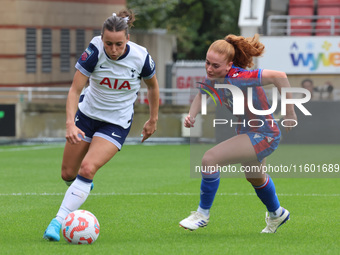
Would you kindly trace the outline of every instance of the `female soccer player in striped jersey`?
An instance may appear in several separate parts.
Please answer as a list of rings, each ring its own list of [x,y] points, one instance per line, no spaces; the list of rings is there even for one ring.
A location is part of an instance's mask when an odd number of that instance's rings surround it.
[[[291,87],[284,72],[263,69],[249,70],[245,69],[253,66],[253,57],[262,55],[264,51],[264,45],[258,41],[258,34],[251,38],[245,38],[241,36],[229,35],[223,39],[213,42],[207,51],[205,68],[207,73],[205,89],[200,91],[196,96],[191,106],[189,113],[183,125],[188,128],[193,127],[196,116],[200,110],[202,93],[215,83],[224,84],[228,83],[238,87],[242,90],[247,104],[247,87],[252,87],[253,103],[254,108],[258,110],[266,110],[271,108],[261,85],[274,84],[280,92],[282,88]],[[272,114],[261,116],[253,115],[246,105],[244,115],[238,116],[238,125],[236,129],[237,135],[216,145],[205,153],[202,159],[202,169],[208,169],[209,166],[224,165],[240,163],[245,167],[250,166],[260,166],[265,164],[265,158],[271,154],[278,146],[281,134],[277,124]],[[263,172],[254,173],[248,172],[245,176],[254,188],[256,193],[269,212],[266,216],[267,225],[261,233],[275,233],[278,227],[289,219],[290,213],[281,206],[276,193],[274,184],[270,176]],[[202,173],[200,202],[197,210],[180,222],[180,226],[192,230],[206,226],[209,221],[210,209],[213,203],[220,182],[220,172]],[[228,110],[233,110],[233,98],[228,89],[219,89],[218,92]],[[294,126],[296,119],[294,105],[289,104],[287,108],[285,126]],[[247,126],[248,120],[257,119],[258,123],[251,121],[252,125]],[[287,93],[287,98],[291,98],[291,94]],[[288,127],[287,132],[292,128]]]
[[[155,73],[155,64],[145,48],[130,41],[129,29],[135,20],[134,14],[130,10],[125,10],[116,15],[115,13],[104,22],[101,36],[94,37],[76,64],[76,72],[68,96],[66,106],[66,142],[64,150],[61,175],[63,180],[70,185],[66,193],[56,217],[50,223],[43,236],[47,240],[60,241],[60,230],[62,222],[70,212],[78,209],[86,201],[92,186],[92,181],[97,171],[113,157],[121,148],[130,129],[133,117],[133,106],[143,78],[147,86],[150,111],[150,116],[142,130],[142,143],[156,131],[158,116],[159,92],[158,82]],[[89,86],[85,87],[89,80]]]

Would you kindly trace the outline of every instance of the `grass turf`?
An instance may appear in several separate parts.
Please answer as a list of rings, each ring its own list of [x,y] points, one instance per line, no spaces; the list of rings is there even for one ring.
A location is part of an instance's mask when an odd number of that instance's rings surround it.
[[[200,179],[190,178],[189,168],[190,162],[190,147],[186,145],[157,145],[153,146],[133,145],[125,145],[120,153],[99,171],[95,178],[95,188],[82,207],[94,213],[100,222],[101,230],[98,240],[92,245],[69,245],[63,239],[59,242],[48,242],[41,237],[51,219],[55,216],[67,187],[60,179],[60,165],[63,149],[62,145],[41,146],[0,146],[1,163],[0,196],[0,254],[236,254],[338,254],[340,247],[339,242],[340,178],[278,178],[274,179],[281,204],[291,211],[291,220],[280,228],[276,234],[259,234],[265,226],[265,208],[256,196],[251,186],[242,178],[223,178],[211,212],[211,219],[208,227],[191,232],[178,227],[178,222],[189,215],[191,210],[196,210],[199,198]],[[267,160],[272,164],[339,163],[340,145],[281,145],[278,150]]]

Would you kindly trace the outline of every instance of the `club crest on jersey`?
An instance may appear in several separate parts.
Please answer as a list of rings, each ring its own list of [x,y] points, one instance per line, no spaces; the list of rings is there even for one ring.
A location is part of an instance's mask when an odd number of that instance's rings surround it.
[[[136,71],[135,69],[131,69],[131,74],[132,72],[131,76],[133,79]]]
[[[131,89],[129,81],[124,81],[122,82],[117,79],[110,79],[106,77],[98,84],[105,86],[106,86],[111,89],[117,89],[119,90],[124,89],[129,90]]]
[[[268,143],[272,143],[270,142],[274,139],[271,137],[267,137],[266,136]]]

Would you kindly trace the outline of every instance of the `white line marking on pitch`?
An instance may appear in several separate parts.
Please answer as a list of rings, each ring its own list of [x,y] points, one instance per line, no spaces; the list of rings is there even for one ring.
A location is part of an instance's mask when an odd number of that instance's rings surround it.
[[[149,192],[141,193],[117,193],[113,192],[111,193],[92,193],[89,195],[94,196],[196,196],[199,194],[197,193],[147,193]],[[63,196],[66,194],[64,193],[26,193],[22,192],[24,193],[0,193],[0,196]],[[321,197],[340,197],[340,194],[317,194],[313,193],[309,194],[300,193],[296,193],[294,194],[278,194],[278,196],[288,196]],[[257,194],[253,193],[217,193],[217,195],[224,196],[254,196]]]
[[[24,151],[35,150],[48,149],[52,149],[62,147],[62,145],[56,146],[56,145],[54,146],[41,146],[23,147],[10,148],[4,149],[0,149],[0,152],[11,152]]]

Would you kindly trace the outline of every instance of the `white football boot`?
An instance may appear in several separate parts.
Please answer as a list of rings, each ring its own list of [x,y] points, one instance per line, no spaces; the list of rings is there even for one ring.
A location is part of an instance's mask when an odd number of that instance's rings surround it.
[[[208,217],[196,211],[192,211],[190,216],[184,219],[179,223],[180,227],[191,230],[192,231],[198,229],[199,227],[203,228],[203,227],[207,226],[207,225],[209,221],[209,215]]]
[[[278,228],[283,224],[287,222],[290,218],[290,212],[287,210],[283,208],[281,216],[274,218],[269,217],[268,212],[266,212],[266,216],[265,220],[267,224],[267,226],[263,229],[261,233],[275,233]]]

